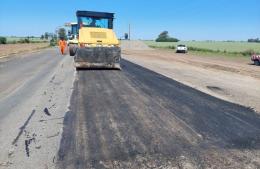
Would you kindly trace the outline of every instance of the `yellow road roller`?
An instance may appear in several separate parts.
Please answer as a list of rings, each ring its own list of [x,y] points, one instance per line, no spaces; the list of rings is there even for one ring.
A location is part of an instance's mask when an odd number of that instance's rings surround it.
[[[86,68],[117,69],[121,69],[120,65],[121,55],[121,49],[119,45],[119,41],[116,36],[113,30],[114,13],[101,12],[85,11],[76,11],[77,19],[77,27],[78,27],[77,31],[78,45],[70,45],[70,55],[74,56],[74,64],[77,69]]]

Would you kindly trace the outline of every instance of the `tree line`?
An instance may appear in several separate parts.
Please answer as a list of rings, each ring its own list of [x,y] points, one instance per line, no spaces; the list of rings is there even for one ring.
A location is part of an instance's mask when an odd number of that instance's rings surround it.
[[[260,39],[258,38],[254,39],[248,39],[248,42],[253,42],[260,43]]]
[[[159,34],[157,39],[154,41],[159,42],[178,42],[179,40],[179,39],[172,37],[169,36],[169,32],[167,31],[163,31],[163,32]]]

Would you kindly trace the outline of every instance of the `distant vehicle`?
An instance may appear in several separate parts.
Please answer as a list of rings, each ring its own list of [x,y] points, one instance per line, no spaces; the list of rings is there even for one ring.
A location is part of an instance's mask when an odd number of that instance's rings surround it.
[[[253,54],[251,57],[251,59],[254,63],[255,65],[260,66],[260,55]]]
[[[68,32],[68,39],[67,44],[70,45],[76,44],[77,46],[78,42],[78,27],[77,23],[71,22],[72,23],[67,23],[66,26],[70,27],[70,30]]]
[[[177,46],[176,53],[187,53],[188,51],[188,49],[186,45],[183,45],[181,44]]]

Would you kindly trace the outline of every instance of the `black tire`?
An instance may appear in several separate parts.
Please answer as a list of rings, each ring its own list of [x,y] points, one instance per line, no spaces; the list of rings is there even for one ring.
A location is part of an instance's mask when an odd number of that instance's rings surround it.
[[[76,48],[74,47],[69,47],[69,50],[70,56],[75,56],[76,50]]]
[[[255,60],[254,63],[256,66],[260,66],[260,61],[259,60]]]

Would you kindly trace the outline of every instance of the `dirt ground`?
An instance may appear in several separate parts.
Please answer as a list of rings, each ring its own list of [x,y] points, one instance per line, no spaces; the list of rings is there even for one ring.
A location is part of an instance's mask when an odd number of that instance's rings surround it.
[[[30,43],[28,44],[10,44],[0,45],[0,58],[2,58],[13,54],[24,53],[37,50],[49,46],[49,44],[47,43]]]
[[[249,58],[233,58],[205,56],[196,56],[189,54],[177,54],[172,50],[165,50],[161,49],[151,50],[135,50],[127,48],[124,48],[124,44],[122,44],[123,54],[123,58],[173,79],[206,93],[225,100],[252,108],[259,112],[260,112],[260,106],[259,102],[260,98],[260,67],[253,65]]]

